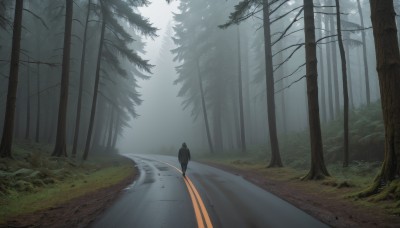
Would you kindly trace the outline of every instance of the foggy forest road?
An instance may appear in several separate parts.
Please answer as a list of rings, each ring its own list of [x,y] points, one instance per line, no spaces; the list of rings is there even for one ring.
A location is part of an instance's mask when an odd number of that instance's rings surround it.
[[[294,206],[247,181],[241,177],[197,162],[189,162],[186,181],[177,168],[181,168],[176,158],[169,156],[145,155],[124,155],[131,158],[137,163],[140,173],[138,179],[130,186],[122,192],[120,196],[90,227],[192,227],[308,227],[327,227],[327,226]]]

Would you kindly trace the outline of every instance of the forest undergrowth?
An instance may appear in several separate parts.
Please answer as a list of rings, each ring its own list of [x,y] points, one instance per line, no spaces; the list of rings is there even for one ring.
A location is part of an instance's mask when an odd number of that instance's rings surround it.
[[[384,153],[384,127],[382,117],[380,102],[376,102],[368,106],[361,107],[350,112],[350,117],[349,126],[350,132],[349,136],[350,142],[350,163],[348,167],[343,168],[343,120],[340,118],[322,126],[323,142],[325,161],[331,177],[321,181],[306,184],[312,189],[319,191],[339,193],[338,197],[348,199],[364,205],[374,207],[379,205],[391,214],[400,215],[400,186],[398,182],[394,181],[388,189],[373,197],[362,199],[358,198],[358,194],[370,186],[380,170]],[[268,179],[284,181],[297,181],[307,174],[310,166],[310,158],[309,131],[304,131],[279,137],[280,149],[282,160],[285,167],[281,168],[266,169],[270,156],[269,145],[264,145],[250,146],[247,152],[243,153],[239,151],[226,151],[223,153],[207,154],[203,154],[199,160],[219,164],[225,165],[243,170],[260,173]],[[324,184],[324,188],[317,187]]]
[[[49,145],[44,145],[27,142],[20,142],[15,144],[13,154],[13,159],[0,158],[0,225],[9,219],[16,216],[54,207],[58,205],[91,192],[114,185],[135,174],[135,170],[131,160],[118,155],[102,155],[94,156],[88,161],[83,162],[79,159],[56,157],[50,156],[52,147]]]

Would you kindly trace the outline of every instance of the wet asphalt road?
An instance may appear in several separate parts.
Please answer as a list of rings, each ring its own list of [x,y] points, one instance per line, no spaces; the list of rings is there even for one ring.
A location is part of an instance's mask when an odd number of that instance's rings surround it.
[[[309,215],[283,200],[260,188],[240,177],[212,167],[194,162],[189,162],[186,181],[175,167],[180,167],[177,158],[168,156],[144,155],[125,155],[136,161],[140,173],[139,178],[123,192],[113,205],[109,208],[90,227],[110,227],[114,228],[131,227],[147,228],[160,227],[173,228],[210,227],[210,223],[206,224],[208,217],[213,227],[224,227],[228,228],[243,227],[301,227],[310,228],[327,226]],[[197,190],[199,197],[197,198],[193,188]],[[202,209],[200,201],[205,205]],[[189,184],[191,179],[193,189]]]

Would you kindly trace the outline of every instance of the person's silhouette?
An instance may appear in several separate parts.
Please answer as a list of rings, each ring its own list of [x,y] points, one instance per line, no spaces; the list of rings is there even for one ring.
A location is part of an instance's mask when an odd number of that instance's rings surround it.
[[[190,160],[190,151],[187,146],[186,143],[183,143],[181,148],[179,150],[178,159],[181,165],[182,171],[182,175],[185,176],[185,174],[189,160]]]

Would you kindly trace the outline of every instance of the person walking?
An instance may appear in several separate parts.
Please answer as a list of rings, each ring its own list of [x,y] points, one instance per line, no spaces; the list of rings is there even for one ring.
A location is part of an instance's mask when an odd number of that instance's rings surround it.
[[[186,143],[183,143],[181,148],[179,150],[178,159],[181,165],[182,171],[182,175],[185,176],[185,174],[189,160],[190,160],[190,151],[187,146]]]

